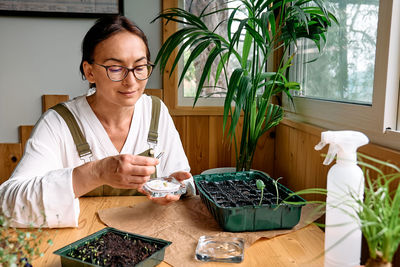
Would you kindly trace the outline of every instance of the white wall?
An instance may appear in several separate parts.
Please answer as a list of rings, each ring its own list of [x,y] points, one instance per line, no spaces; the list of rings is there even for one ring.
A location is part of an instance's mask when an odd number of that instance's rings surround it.
[[[82,40],[85,34],[94,23],[95,19],[81,18],[57,18],[23,17],[0,16],[0,143],[18,143],[18,125],[34,125],[41,115],[41,95],[46,94],[68,94],[72,98],[86,93],[88,86],[87,82],[82,80],[79,70],[81,55],[80,49]],[[144,2],[139,0],[125,0],[124,10],[126,16],[136,22],[148,36],[151,53],[154,61],[157,52],[161,45],[161,22],[150,24],[150,21],[161,11],[161,0],[153,0]],[[148,83],[147,88],[162,88],[159,70],[156,69]],[[140,5],[136,4],[140,1]]]

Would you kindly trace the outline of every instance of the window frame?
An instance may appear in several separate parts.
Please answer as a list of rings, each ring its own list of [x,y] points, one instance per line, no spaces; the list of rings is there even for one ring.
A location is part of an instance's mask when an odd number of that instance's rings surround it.
[[[179,105],[178,96],[179,98],[178,83],[178,71],[175,70],[170,76],[173,60],[170,59],[166,66],[165,71],[162,78],[163,90],[163,98],[164,102],[167,106],[171,115],[223,115],[223,106],[204,106],[196,105],[196,107]],[[176,22],[171,21],[166,24],[166,22],[163,18],[162,27],[162,38],[163,44],[168,38],[168,37],[178,30],[178,26]],[[170,8],[178,8],[180,0],[162,0],[162,10]],[[175,58],[176,54],[176,50],[173,54],[172,58]]]
[[[376,54],[374,76],[372,105],[361,105],[308,98],[298,97],[294,97],[294,106],[285,95],[283,98],[283,105],[285,109],[287,118],[293,120],[312,124],[326,129],[339,130],[350,129],[360,131],[364,133],[370,138],[369,142],[400,150],[400,133],[397,120],[400,115],[399,106],[400,56],[400,16],[396,15],[400,13],[400,1],[394,0],[380,0],[377,35]]]

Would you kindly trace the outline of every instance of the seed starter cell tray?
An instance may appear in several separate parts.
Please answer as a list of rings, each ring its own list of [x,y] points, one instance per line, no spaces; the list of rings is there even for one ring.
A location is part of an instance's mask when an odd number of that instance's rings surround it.
[[[277,182],[277,189],[273,179],[264,173],[257,171],[238,172],[217,174],[207,174],[194,176],[194,180],[199,192],[201,198],[210,212],[219,224],[224,230],[232,232],[251,231],[279,229],[289,229],[296,225],[300,219],[302,205],[304,207],[305,200],[298,195],[294,195],[288,198],[292,191]],[[260,206],[261,190],[257,189],[256,182],[257,179],[262,180],[265,184],[263,200]],[[292,204],[282,203],[283,200],[300,203],[298,204]]]

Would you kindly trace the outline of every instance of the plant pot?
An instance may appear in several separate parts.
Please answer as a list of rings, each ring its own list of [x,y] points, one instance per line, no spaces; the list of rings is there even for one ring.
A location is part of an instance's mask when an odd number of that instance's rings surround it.
[[[132,266],[148,267],[158,265],[164,258],[165,250],[172,242],[134,234],[108,227],[101,230],[64,247],[54,252],[54,254],[60,255],[62,267],[75,266],[113,266],[112,263],[119,260],[119,264],[114,266]]]
[[[366,267],[392,267],[392,263],[384,261],[384,260],[378,257],[379,258],[375,259],[369,258],[366,263],[365,266]]]
[[[290,229],[300,221],[301,209],[305,202],[305,200],[295,194],[288,199],[288,195],[294,193],[279,183],[274,184],[275,181],[266,174],[258,171],[245,171],[243,172],[237,172],[217,174],[195,175],[194,179],[202,200],[221,227],[225,230],[233,232],[250,231],[281,229]],[[261,180],[265,183],[264,195],[260,206],[261,190],[257,189],[256,184],[257,179]],[[288,204],[281,202],[284,200],[300,203],[298,204]]]

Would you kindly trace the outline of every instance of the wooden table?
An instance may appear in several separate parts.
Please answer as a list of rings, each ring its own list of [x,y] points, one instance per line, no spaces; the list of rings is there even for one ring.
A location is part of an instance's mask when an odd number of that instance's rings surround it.
[[[305,266],[309,267],[316,266],[323,266],[323,257],[317,257],[323,253],[324,243],[324,236],[322,231],[315,225],[310,225],[302,229],[289,234],[280,236],[270,239],[262,239],[258,241],[245,251],[244,261],[240,264],[231,264],[235,266]],[[98,217],[96,211],[112,207],[127,206],[145,201],[149,201],[146,197],[138,196],[126,196],[122,197],[93,197],[80,199],[80,207],[79,228],[48,229],[44,230],[47,234],[43,235],[46,241],[49,237],[53,241],[53,245],[49,246],[44,242],[39,249],[44,252],[44,256],[33,261],[33,266],[61,266],[59,256],[53,254],[54,251],[81,238],[93,233],[105,227]],[[225,263],[206,263],[202,266],[208,267],[215,266],[225,266],[230,265]],[[163,261],[159,266],[171,266]]]

